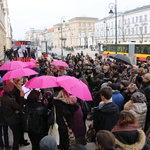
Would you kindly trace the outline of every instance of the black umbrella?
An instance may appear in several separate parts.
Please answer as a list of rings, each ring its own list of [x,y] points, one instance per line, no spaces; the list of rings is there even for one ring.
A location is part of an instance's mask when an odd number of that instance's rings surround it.
[[[110,58],[120,61],[126,64],[132,65],[130,60],[127,56],[119,54],[112,54],[107,56],[111,57]]]

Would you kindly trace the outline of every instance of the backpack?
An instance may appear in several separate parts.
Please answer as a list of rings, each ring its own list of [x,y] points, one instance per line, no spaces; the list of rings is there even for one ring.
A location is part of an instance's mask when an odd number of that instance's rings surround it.
[[[23,131],[31,134],[37,134],[41,133],[42,129],[42,118],[39,114],[38,116],[38,113],[36,109],[31,109],[33,110],[28,110],[22,111],[21,116],[22,121]]]

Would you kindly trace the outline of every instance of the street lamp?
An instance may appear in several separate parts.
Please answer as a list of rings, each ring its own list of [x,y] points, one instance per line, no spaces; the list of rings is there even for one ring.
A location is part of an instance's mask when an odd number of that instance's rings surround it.
[[[61,39],[60,37],[61,43],[61,58],[63,61],[63,49],[62,42],[63,38],[62,33],[62,26],[65,21],[65,19],[64,21],[62,17],[61,20]]]
[[[110,3],[109,6],[110,10],[109,14],[114,14],[113,10],[114,8],[115,14],[115,45],[116,55],[117,53],[117,0],[115,0],[115,5],[114,3]]]

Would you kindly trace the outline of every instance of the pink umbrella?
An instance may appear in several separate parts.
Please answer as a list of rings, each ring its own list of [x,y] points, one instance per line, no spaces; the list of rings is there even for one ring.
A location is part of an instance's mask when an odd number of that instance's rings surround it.
[[[19,68],[21,69],[17,69],[15,70],[9,71],[4,75],[2,79],[3,81],[6,80],[16,78],[27,76],[39,74],[37,72],[31,69],[27,68]]]
[[[51,62],[51,65],[58,66],[68,67],[68,64],[65,62],[61,60],[57,60],[59,61],[55,61]]]
[[[92,97],[87,85],[80,80],[74,77],[68,76],[59,76],[61,77],[57,77],[57,81],[59,84],[61,86],[69,93],[83,100],[87,101],[91,101],[92,99]]]
[[[24,68],[35,68],[36,66],[36,64],[32,62],[23,62],[28,66]]]
[[[32,79],[28,81],[25,85],[25,87],[30,88],[45,88],[58,87],[59,85],[57,82],[57,81],[56,77],[52,76],[41,76],[33,78]]]
[[[32,58],[31,57],[30,62],[36,63],[37,61],[38,63],[38,61]]]
[[[19,61],[9,61],[11,62],[7,62],[3,64],[0,68],[0,70],[12,70],[16,69],[28,67],[26,66],[28,65],[23,62]]]

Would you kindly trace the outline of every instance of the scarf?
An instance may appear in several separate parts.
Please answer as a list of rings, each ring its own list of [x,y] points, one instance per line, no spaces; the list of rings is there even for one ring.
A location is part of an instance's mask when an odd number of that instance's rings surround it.
[[[137,124],[128,124],[127,126],[119,127],[121,126],[116,126],[110,131],[113,132],[126,131],[134,131],[138,129],[138,128]]]

